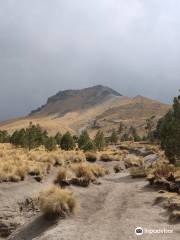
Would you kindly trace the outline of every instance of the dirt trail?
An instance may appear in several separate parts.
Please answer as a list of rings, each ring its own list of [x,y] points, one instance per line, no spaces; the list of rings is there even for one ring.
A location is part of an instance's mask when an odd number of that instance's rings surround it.
[[[167,218],[165,211],[160,207],[152,204],[157,194],[156,192],[148,187],[146,180],[133,180],[125,171],[124,173],[112,174],[100,180],[101,185],[92,185],[88,188],[76,188],[76,193],[80,200],[80,207],[75,216],[62,220],[57,223],[51,223],[46,221],[40,216],[37,217],[17,231],[14,235],[9,238],[11,240],[62,240],[120,240],[148,239],[176,240],[180,238],[180,225],[168,225]],[[136,236],[134,232],[135,228],[140,226],[149,229],[173,229],[173,233],[165,234],[145,234],[142,236]]]

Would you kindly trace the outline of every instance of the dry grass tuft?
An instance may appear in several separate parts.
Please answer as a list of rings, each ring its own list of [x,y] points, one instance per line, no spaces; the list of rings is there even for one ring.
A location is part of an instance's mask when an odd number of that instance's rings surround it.
[[[62,189],[56,186],[53,186],[48,190],[41,193],[39,198],[40,208],[45,217],[53,219],[54,218],[61,217],[65,217],[68,215],[69,215],[74,212],[77,205],[77,201],[76,199],[70,191]]]
[[[65,166],[72,163],[77,163],[85,162],[85,154],[81,151],[62,151],[60,148],[52,152],[48,152],[42,147],[37,148],[39,149],[34,149],[30,151],[22,148],[17,148],[9,144],[0,144],[0,155],[1,159],[0,164],[0,182],[16,182],[21,181],[25,179],[26,175],[30,175],[34,177],[37,181],[41,181],[45,175],[50,173],[52,166]]]
[[[147,176],[146,170],[142,167],[133,167],[131,168],[130,169],[130,174],[132,177],[133,178],[143,178]]]
[[[73,164],[66,168],[62,168],[60,169],[54,182],[55,184],[59,184],[62,188],[71,184],[80,186],[87,187],[90,183],[91,182],[95,182],[96,178],[106,176],[104,175],[108,174],[107,170],[105,168],[98,164],[80,163],[75,163],[77,164]]]
[[[90,162],[96,162],[97,160],[97,154],[93,152],[86,152],[85,155],[87,161]]]
[[[126,157],[124,160],[124,161],[126,168],[135,167],[139,167],[143,165],[143,158],[134,156],[132,155],[133,156]]]

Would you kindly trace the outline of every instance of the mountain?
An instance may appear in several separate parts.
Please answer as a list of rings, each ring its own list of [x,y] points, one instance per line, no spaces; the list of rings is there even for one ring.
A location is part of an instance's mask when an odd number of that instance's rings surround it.
[[[55,95],[48,98],[47,103],[37,109],[32,111],[27,117],[2,123],[0,124],[0,128],[7,130],[11,133],[17,129],[28,126],[29,122],[33,122],[35,124],[39,124],[52,135],[59,131],[63,133],[66,131],[70,131],[75,134],[77,134],[87,127],[91,135],[94,135],[99,129],[103,130],[107,135],[114,129],[118,129],[121,120],[126,126],[134,126],[141,132],[143,132],[144,126],[147,118],[151,117],[152,115],[156,116],[156,121],[166,113],[170,109],[169,105],[161,103],[155,100],[149,99],[139,95],[133,98],[127,97],[108,87],[98,85],[80,90],[70,90],[60,91]]]
[[[57,94],[49,98],[48,99],[46,104],[41,107],[37,109],[32,111],[30,115],[47,115],[58,114],[59,117],[64,115],[69,112],[88,109],[109,99],[119,96],[121,96],[121,94],[108,87],[100,86],[102,85],[98,85],[93,87],[87,88],[80,90],[67,90],[58,92]]]

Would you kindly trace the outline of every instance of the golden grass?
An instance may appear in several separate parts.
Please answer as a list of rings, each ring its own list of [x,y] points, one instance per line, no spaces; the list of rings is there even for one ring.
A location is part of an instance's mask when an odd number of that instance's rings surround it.
[[[100,154],[100,161],[107,162],[117,161],[121,161],[124,160],[125,156],[127,155],[124,151],[120,151],[116,150],[117,151],[104,151],[104,152]]]
[[[40,193],[39,201],[40,205],[40,209],[44,215],[45,217],[50,218],[64,217],[74,212],[77,205],[77,201],[76,199],[70,191],[62,189],[56,186],[52,186],[51,188],[45,191]]]
[[[130,168],[130,174],[132,177],[133,178],[142,178],[146,177],[147,174],[145,169],[142,167],[134,167]]]
[[[139,167],[143,165],[143,158],[142,157],[130,156],[124,159],[125,166],[128,168],[133,167]]]
[[[93,164],[85,163],[74,163],[74,164],[67,166],[69,167],[63,168],[61,167],[54,182],[54,183],[59,184],[63,187],[64,186],[72,184],[82,186],[87,186],[91,183],[89,182],[94,182],[96,179],[97,178],[105,176],[108,172],[104,167],[98,164],[91,163]]]
[[[31,175],[32,176],[41,178],[50,172],[52,166],[63,166],[74,163],[79,163],[85,161],[85,154],[81,151],[62,151],[60,148],[52,152],[48,152],[42,147],[29,151],[25,149],[15,147],[10,144],[0,144],[0,182],[16,182],[24,180],[27,175]]]
[[[154,175],[154,177],[158,179],[161,178],[165,178],[165,179],[169,177],[169,176],[175,172],[175,167],[172,165],[167,163],[159,162],[157,163],[153,166],[152,170],[150,170],[150,173]]]
[[[97,160],[97,154],[93,152],[86,152],[85,155],[87,161],[90,162],[96,162]]]

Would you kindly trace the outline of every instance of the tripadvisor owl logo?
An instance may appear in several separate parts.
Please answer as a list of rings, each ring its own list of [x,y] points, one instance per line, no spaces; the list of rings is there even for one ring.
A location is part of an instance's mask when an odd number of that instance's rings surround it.
[[[142,227],[137,227],[135,230],[135,234],[138,235],[138,236],[143,235],[144,232]]]

